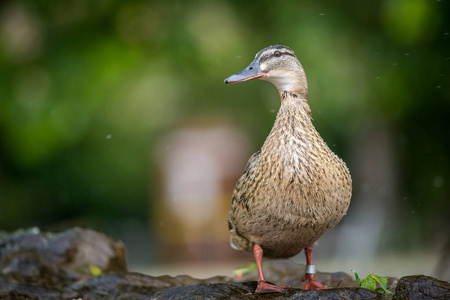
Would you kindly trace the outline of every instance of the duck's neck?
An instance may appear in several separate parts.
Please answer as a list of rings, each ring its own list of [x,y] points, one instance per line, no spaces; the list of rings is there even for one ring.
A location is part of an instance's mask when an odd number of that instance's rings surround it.
[[[279,91],[281,103],[281,105],[277,119],[280,117],[280,113],[289,115],[292,114],[295,118],[299,117],[301,119],[305,119],[305,112],[307,117],[306,119],[311,120],[311,111],[309,106],[307,102],[306,96],[302,96],[301,94],[294,92],[283,91]]]
[[[321,138],[320,137],[311,122],[311,111],[306,100],[301,98],[294,93],[284,92],[280,94],[281,102],[281,106],[279,110],[273,127],[262,148],[263,155],[270,155],[274,153],[280,154],[293,155],[299,148],[305,148],[307,143],[314,143]]]

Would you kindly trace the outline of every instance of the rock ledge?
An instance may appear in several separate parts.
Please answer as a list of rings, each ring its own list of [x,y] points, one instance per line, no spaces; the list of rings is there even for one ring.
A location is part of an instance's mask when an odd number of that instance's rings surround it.
[[[340,287],[317,291],[306,291],[294,288],[283,294],[254,295],[254,291],[256,287],[255,274],[248,274],[240,281],[233,277],[220,276],[204,279],[196,279],[186,275],[156,277],[127,271],[125,255],[126,251],[124,244],[114,240],[101,233],[92,230],[75,227],[59,233],[42,232],[38,229],[19,230],[10,234],[0,232],[0,299],[111,299],[450,299],[450,283],[422,275],[404,277],[399,280],[390,279],[388,285],[392,290],[396,284],[395,295],[391,296],[381,295],[359,287],[349,275],[341,272],[335,273],[318,273],[319,280],[331,287],[341,282]],[[268,262],[265,267],[268,278],[278,284],[293,286],[301,286],[299,270],[303,268],[290,262]],[[101,274],[93,277],[94,272]]]

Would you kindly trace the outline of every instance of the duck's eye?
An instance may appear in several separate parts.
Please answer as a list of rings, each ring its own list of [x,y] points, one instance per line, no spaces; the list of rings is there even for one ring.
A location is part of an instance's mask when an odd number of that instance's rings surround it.
[[[273,55],[276,57],[280,57],[281,56],[281,52],[279,51],[275,51]]]

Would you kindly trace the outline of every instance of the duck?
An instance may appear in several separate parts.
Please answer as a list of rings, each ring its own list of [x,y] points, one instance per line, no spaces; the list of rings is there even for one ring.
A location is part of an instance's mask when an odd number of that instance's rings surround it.
[[[225,79],[227,85],[257,79],[271,82],[278,90],[281,103],[273,127],[259,151],[251,156],[234,189],[228,219],[231,248],[254,253],[258,274],[258,283],[255,293],[259,294],[279,292],[285,292],[288,287],[279,286],[266,282],[262,269],[262,258],[283,259],[292,257],[304,250],[306,260],[303,290],[326,289],[325,285],[320,284],[315,278],[316,268],[313,262],[314,245],[320,237],[337,225],[346,214],[350,203],[352,192],[352,181],[348,166],[327,145],[312,123],[311,110],[308,104],[308,86],[304,69],[291,48],[283,45],[274,45],[263,49],[257,53],[254,59],[244,70]]]

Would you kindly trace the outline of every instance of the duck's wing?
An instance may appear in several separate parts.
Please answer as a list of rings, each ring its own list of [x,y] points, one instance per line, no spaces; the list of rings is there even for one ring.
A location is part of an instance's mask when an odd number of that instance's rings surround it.
[[[230,236],[230,244],[233,249],[238,250],[243,250],[248,252],[252,251],[253,244],[246,238],[241,235],[237,229],[234,222],[234,218],[237,217],[238,219],[246,214],[248,209],[248,201],[250,190],[248,185],[252,182],[251,178],[254,171],[253,169],[258,165],[260,153],[262,151],[258,151],[251,156],[247,163],[242,175],[239,179],[234,190],[231,205],[231,210],[228,217],[228,225]]]
[[[248,174],[250,169],[251,169],[256,165],[258,164],[261,151],[262,150],[259,150],[252,155],[248,161],[246,166],[243,172],[243,174]]]
[[[255,174],[257,172],[257,168],[259,164],[260,156],[261,151],[259,150],[250,157],[241,177],[238,180],[234,190],[231,205],[231,210],[232,212],[236,210],[236,206],[240,205],[241,206],[246,206],[247,201],[250,195],[254,192]]]

